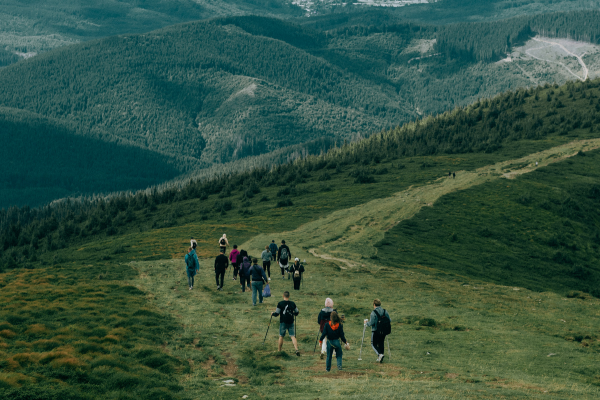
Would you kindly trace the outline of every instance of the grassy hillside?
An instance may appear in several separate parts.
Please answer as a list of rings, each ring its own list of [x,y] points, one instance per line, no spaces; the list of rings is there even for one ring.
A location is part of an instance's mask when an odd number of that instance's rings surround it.
[[[541,271],[535,282],[514,262],[511,282],[500,281],[491,267],[489,277],[471,265],[454,269],[440,261],[442,249],[454,245],[456,264],[475,256],[471,240],[486,250],[492,244],[479,240],[480,232],[457,219],[439,214],[440,222],[460,229],[456,241],[421,236],[420,242],[432,245],[417,251],[428,261],[410,260],[390,249],[404,246],[391,240],[411,220],[424,227],[421,217],[443,210],[461,196],[478,199],[463,217],[489,219],[493,235],[528,230],[535,237],[569,218],[574,230],[563,239],[580,246],[592,226],[598,228],[591,197],[600,142],[596,129],[597,81],[512,93],[356,143],[323,155],[267,171],[242,174],[170,191],[84,205],[59,205],[47,210],[2,213],[2,248],[4,271],[0,276],[5,305],[0,311],[0,395],[9,398],[197,398],[199,392],[210,398],[252,397],[313,399],[321,396],[359,398],[367,395],[393,399],[399,392],[410,398],[594,398],[598,396],[597,299],[583,292],[586,282],[564,279],[561,286]],[[286,339],[284,352],[275,352],[277,321],[272,321],[266,345],[262,346],[270,311],[291,283],[272,274],[273,297],[263,306],[251,307],[248,293],[242,294],[227,272],[226,291],[214,291],[212,265],[217,239],[224,231],[233,242],[255,255],[272,239],[289,241],[293,255],[306,260],[307,271],[302,291],[292,293],[300,308],[298,335],[302,357],[290,356],[291,343]],[[325,374],[323,361],[311,354],[317,330],[316,315],[329,295],[346,318],[345,329],[354,349],[345,352],[344,372]],[[361,361],[357,361],[362,319],[368,315],[373,297],[380,297],[392,316],[391,355],[384,364],[374,364],[366,341]],[[191,235],[198,239],[202,268],[193,292],[188,291],[181,261]],[[565,190],[589,221],[578,220],[578,213],[553,203]],[[572,266],[557,259],[544,264],[556,274],[571,275]],[[513,231],[500,216],[509,212],[524,214]],[[556,95],[563,106],[548,117],[547,97]],[[550,132],[547,127],[567,115],[571,125]],[[551,185],[548,211],[535,206]],[[503,251],[502,256],[518,258],[524,254],[518,248]],[[528,194],[530,201],[527,210],[512,201]],[[509,126],[501,121],[520,112],[526,114]],[[581,253],[594,262],[593,243]],[[539,114],[543,127],[530,128],[526,121],[535,122]],[[572,247],[559,249],[576,261]],[[533,252],[545,251],[537,241],[530,247]],[[446,179],[448,170],[457,171],[457,179]],[[573,124],[589,120],[592,128]],[[230,378],[237,386],[222,386]],[[511,173],[515,179],[505,179],[502,173]],[[436,260],[423,253],[441,254]],[[431,135],[437,128],[447,135]]]
[[[177,169],[183,172],[196,172],[203,168],[252,157],[252,161],[226,166],[223,171],[235,171],[258,166],[268,167],[296,154],[320,152],[337,143],[353,140],[425,115],[434,114],[511,88],[531,85],[531,80],[520,65],[490,62],[486,54],[499,54],[506,49],[497,43],[493,32],[520,32],[527,27],[527,36],[547,27],[555,27],[557,36],[568,34],[574,23],[576,14],[557,14],[549,17],[511,20],[502,23],[438,27],[407,24],[381,27],[342,29],[320,32],[279,20],[254,17],[225,18],[175,26],[143,35],[126,35],[57,50],[0,71],[0,104],[58,120],[85,136],[141,148],[173,160]],[[540,68],[535,83],[565,81],[564,74]],[[6,195],[0,206],[39,204],[24,196]],[[22,174],[30,168],[12,151],[10,162]],[[118,175],[106,181],[115,190],[121,189]],[[139,179],[127,188],[135,190],[148,182]],[[73,194],[68,186],[61,186],[55,193]],[[464,52],[463,43],[476,43],[471,52]],[[585,30],[595,40],[595,27]],[[516,35],[511,42],[515,46],[522,36]],[[274,151],[274,156],[259,157]],[[460,35],[465,42],[455,42]],[[22,190],[35,190],[30,185]]]

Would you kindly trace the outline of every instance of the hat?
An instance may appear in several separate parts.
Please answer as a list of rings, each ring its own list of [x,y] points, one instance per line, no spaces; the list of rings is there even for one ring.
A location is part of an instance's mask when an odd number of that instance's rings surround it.
[[[299,261],[299,257],[298,259],[296,256],[295,261]]]
[[[330,298],[326,298],[325,303],[325,307],[331,307],[332,309],[333,305],[333,300]]]

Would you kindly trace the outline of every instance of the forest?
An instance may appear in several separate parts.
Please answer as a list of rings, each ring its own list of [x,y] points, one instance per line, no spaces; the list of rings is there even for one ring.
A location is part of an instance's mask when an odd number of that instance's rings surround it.
[[[215,170],[240,170],[249,166],[269,167],[300,153],[316,154],[328,148],[322,144],[356,140],[424,116],[431,115],[516,87],[530,86],[531,81],[512,66],[491,63],[510,47],[539,32],[549,35],[595,40],[594,13],[571,12],[493,22],[439,26],[408,23],[386,25],[342,27],[323,32],[286,21],[259,17],[227,17],[175,26],[143,35],[125,35],[58,49],[0,70],[0,102],[8,113],[18,109],[63,122],[74,132],[93,139],[146,150],[171,160],[183,179],[187,176],[204,176]],[[0,198],[0,207],[25,204],[36,206],[56,197],[39,197],[33,193],[43,191],[45,186],[38,181],[27,187],[28,192],[6,194]],[[87,184],[67,185],[60,184],[52,194],[60,197],[94,193]],[[30,167],[12,151],[8,176],[22,176]],[[434,38],[437,44],[424,54],[444,53],[415,62],[422,54],[415,43],[430,43]],[[149,182],[142,179],[126,188],[116,180],[111,190],[138,189]],[[584,30],[574,21],[591,21]],[[281,156],[266,156],[274,151]]]
[[[577,138],[596,137],[600,118],[600,80],[582,82],[517,90],[433,117],[428,117],[353,143],[338,144],[327,153],[317,156],[306,155],[286,164],[239,173],[225,174],[209,179],[195,180],[175,186],[109,196],[56,202],[41,208],[15,207],[0,211],[0,247],[3,269],[27,265],[31,257],[61,248],[72,242],[95,235],[108,236],[116,234],[138,218],[138,212],[150,217],[159,205],[199,198],[202,216],[217,212],[225,215],[233,209],[242,214],[251,213],[254,204],[273,204],[274,208],[293,204],[294,199],[302,193],[310,194],[300,188],[307,182],[324,182],[317,190],[325,192],[332,175],[341,173],[350,178],[355,186],[377,182],[379,175],[400,174],[410,157],[465,154],[513,157]],[[154,221],[151,229],[173,225],[183,214],[174,213],[164,220]],[[260,196],[261,190],[271,187],[281,187],[276,199]],[[383,162],[391,162],[395,170],[376,167]],[[420,167],[427,169],[436,166],[425,161]]]

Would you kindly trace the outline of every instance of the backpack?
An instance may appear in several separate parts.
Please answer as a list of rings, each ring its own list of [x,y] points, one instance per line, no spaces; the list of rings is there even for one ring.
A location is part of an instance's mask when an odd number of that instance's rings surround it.
[[[226,242],[225,239],[221,238],[220,243],[220,245],[225,246]]]
[[[293,274],[294,279],[299,279],[301,275],[300,272],[299,267],[298,269],[294,268],[294,276]]]
[[[293,323],[294,321],[294,316],[293,311],[295,311],[291,309],[291,302],[287,304],[282,312],[283,322],[288,323]]]
[[[377,318],[377,328],[376,333],[381,336],[385,336],[390,334],[391,332],[391,323],[390,318],[386,315],[386,311],[387,310],[383,309],[383,313],[384,314],[380,315],[376,312]]]
[[[192,255],[188,253],[185,258],[185,260],[187,268],[191,270],[194,269],[195,265],[195,261],[193,256]]]
[[[283,247],[281,251],[280,259],[285,260],[287,260],[289,256],[287,248]]]

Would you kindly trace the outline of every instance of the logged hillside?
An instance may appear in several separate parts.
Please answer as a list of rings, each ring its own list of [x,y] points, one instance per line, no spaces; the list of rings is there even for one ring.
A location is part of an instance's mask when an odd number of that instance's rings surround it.
[[[497,55],[512,48],[498,43],[494,32],[520,32],[509,45],[514,46],[525,38],[557,26],[556,36],[569,35],[576,28],[577,12],[481,24],[437,27],[411,24],[345,28],[322,32],[301,27],[282,20],[253,17],[224,18],[175,26],[143,35],[125,35],[57,50],[4,69],[0,73],[0,103],[10,115],[12,109],[19,109],[62,122],[86,137],[140,148],[172,160],[177,171],[194,175],[204,168],[217,166],[202,175],[255,167],[267,167],[303,153],[318,154],[334,145],[358,139],[422,116],[438,113],[511,88],[565,80],[564,74],[533,58],[521,64],[489,62]],[[2,195],[0,206],[42,204],[31,198]],[[11,151],[11,175],[24,175],[30,166]],[[60,185],[56,192],[71,196],[83,193]],[[125,189],[141,188],[148,181],[138,180]],[[595,26],[588,26],[589,40],[596,40]],[[114,175],[112,191],[123,189]],[[219,167],[249,157],[251,161]],[[535,80],[524,68],[535,69]],[[31,192],[42,185],[22,187]],[[596,70],[590,67],[591,77],[596,76]]]
[[[250,396],[278,397],[282,387],[299,399],[320,397],[326,378],[334,394],[365,396],[365,380],[382,382],[367,391],[385,399],[406,390],[410,398],[421,399],[424,384],[429,398],[594,398],[598,396],[598,301],[585,292],[598,277],[597,157],[600,144],[600,80],[514,91],[331,150],[328,154],[308,157],[276,168],[235,174],[164,191],[75,202],[61,202],[41,209],[15,208],[0,212],[0,288],[4,306],[0,311],[0,398],[110,398],[135,397],[180,399],[193,398],[200,391],[214,399]],[[293,255],[306,260],[307,271],[300,291],[291,294],[302,311],[296,320],[301,357],[291,356],[288,338],[281,353],[274,351],[278,325],[274,318],[263,346],[270,311],[290,284],[272,267],[272,298],[252,308],[249,293],[240,293],[228,272],[224,291],[215,291],[212,271],[217,239],[224,231],[233,243],[257,255],[271,239],[288,241]],[[346,315],[345,332],[354,349],[344,352],[344,371],[325,375],[322,359],[312,353],[318,324],[314,320],[326,297],[332,297],[338,310]],[[373,297],[381,298],[392,316],[393,328],[385,364],[374,364],[366,341],[361,361],[357,361],[363,318],[367,317]],[[198,239],[201,268],[194,290],[189,292],[181,261],[191,235]],[[448,178],[448,170],[458,173],[455,179]],[[236,386],[223,386],[229,378]]]

